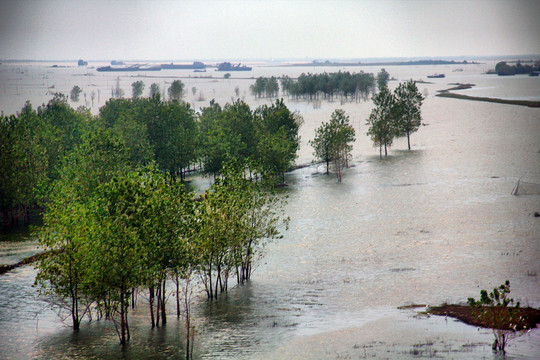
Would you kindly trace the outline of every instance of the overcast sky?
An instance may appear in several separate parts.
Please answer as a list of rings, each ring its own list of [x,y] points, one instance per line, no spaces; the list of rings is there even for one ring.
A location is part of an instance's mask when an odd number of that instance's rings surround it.
[[[181,60],[240,59],[305,59],[393,57],[426,57],[540,54],[540,1],[504,0],[433,1],[330,0],[282,1],[271,0],[219,1],[190,0],[172,1],[122,1],[78,0],[50,1],[0,0],[0,59],[31,59],[54,60],[83,58],[87,60],[134,59],[177,59]]]

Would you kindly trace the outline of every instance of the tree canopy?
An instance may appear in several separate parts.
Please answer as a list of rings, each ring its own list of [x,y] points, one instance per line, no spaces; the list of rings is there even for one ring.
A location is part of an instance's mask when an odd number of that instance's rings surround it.
[[[329,163],[333,162],[339,182],[342,180],[342,169],[348,165],[348,161],[352,150],[352,144],[355,140],[355,129],[351,126],[349,118],[342,109],[336,109],[333,113],[329,122],[322,123],[320,127],[316,129],[316,134],[314,139],[308,143],[314,148],[314,154],[316,158],[326,162],[326,172],[329,173]]]
[[[417,89],[416,84],[412,79],[404,83],[400,83],[392,94],[386,85],[376,94],[372,98],[375,108],[373,108],[366,124],[370,126],[366,135],[370,136],[375,146],[379,146],[381,158],[382,156],[382,149],[384,146],[385,157],[388,153],[387,149],[392,145],[394,138],[399,137],[407,136],[409,150],[411,149],[410,138],[410,134],[416,132],[422,124],[421,111],[421,106],[424,99],[422,95]]]

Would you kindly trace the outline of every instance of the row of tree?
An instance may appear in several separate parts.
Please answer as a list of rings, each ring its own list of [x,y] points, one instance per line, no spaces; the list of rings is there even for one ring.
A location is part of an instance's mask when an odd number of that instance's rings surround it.
[[[273,76],[269,78],[263,77],[259,77],[254,84],[250,86],[250,90],[253,95],[258,98],[265,97],[277,97],[279,92],[279,85],[277,79]]]
[[[82,135],[86,130],[87,126],[92,123],[92,115],[85,109],[74,110],[67,103],[67,97],[58,95],[54,97],[49,103],[34,110],[28,101],[18,115],[0,116],[0,211],[2,215],[2,225],[7,228],[28,223],[30,211],[38,206],[38,200],[45,197],[52,182],[58,179],[63,159],[80,143]]]
[[[378,76],[380,91],[372,97],[375,106],[372,111],[367,121],[369,128],[367,133],[371,138],[375,146],[379,146],[381,159],[383,146],[387,156],[387,148],[391,146],[394,138],[398,137],[407,136],[409,150],[411,149],[410,140],[410,135],[418,130],[422,124],[421,109],[423,97],[417,88],[415,82],[411,80],[404,83],[400,83],[393,93],[387,87],[388,76],[384,69]],[[316,130],[314,139],[308,143],[313,147],[315,158],[326,163],[326,173],[329,173],[329,165],[333,164],[339,183],[342,179],[342,169],[348,166],[349,159],[351,158],[352,146],[355,140],[355,131],[350,122],[349,116],[341,109],[337,109],[333,113],[330,120],[321,124]]]
[[[100,110],[99,116],[92,116],[88,110],[82,107],[75,111],[70,107],[65,96],[57,94],[49,103],[34,110],[28,102],[19,114],[0,117],[0,153],[0,208],[3,218],[3,225],[8,228],[27,221],[30,208],[35,208],[40,199],[46,198],[50,186],[58,177],[58,172],[64,160],[82,141],[84,135],[98,129],[110,131],[127,149],[130,162],[134,166],[147,164],[153,160],[159,169],[182,180],[189,169],[197,168],[214,175],[219,173],[224,163],[230,159],[258,161],[267,176],[282,176],[294,163],[299,145],[298,130],[303,118],[288,109],[281,99],[253,110],[241,100],[222,106],[214,102],[197,114],[188,104],[174,100],[162,101],[159,92],[147,99],[138,97],[130,99],[118,98],[110,99]]]
[[[387,157],[387,148],[391,146],[394,138],[407,136],[409,151],[411,148],[410,139],[410,135],[418,130],[422,124],[421,111],[421,106],[424,99],[412,79],[404,83],[400,83],[393,93],[389,89],[387,86],[383,86],[378,93],[373,96],[372,100],[375,106],[372,110],[366,124],[369,128],[367,134],[372,140],[375,146],[379,146],[380,154],[382,158],[382,147]]]
[[[52,187],[43,226],[39,231],[40,245],[51,255],[42,259],[38,265],[36,283],[42,294],[65,311],[71,318],[74,330],[78,330],[84,316],[109,319],[114,322],[121,344],[127,343],[130,338],[128,313],[136,304],[136,292],[147,298],[152,327],[166,324],[167,318],[166,305],[169,295],[166,283],[175,283],[176,310],[178,318],[183,315],[186,323],[186,358],[190,357],[190,344],[194,331],[190,311],[190,284],[195,274],[201,279],[209,299],[217,299],[219,294],[227,291],[228,280],[234,276],[240,285],[250,278],[255,260],[259,258],[265,242],[280,237],[280,229],[286,228],[288,220],[282,215],[285,198],[273,192],[261,176],[260,168],[247,163],[228,163],[212,187],[199,197],[185,188],[184,184],[152,165],[133,169],[126,148],[111,131],[98,130],[88,135],[65,162],[59,178]]]
[[[513,66],[503,61],[497,63],[495,67],[495,72],[499,75],[503,76],[506,75],[527,74],[531,74],[535,72],[540,72],[540,61],[537,61],[533,64],[523,64],[519,61]]]
[[[373,75],[362,72],[359,73],[341,72],[336,73],[308,74],[302,73],[298,78],[294,79],[284,75],[279,78],[281,85],[282,93],[288,95],[297,100],[300,99],[317,100],[321,98],[331,101],[338,97],[343,101],[357,101],[360,99],[366,99],[375,89],[375,79]],[[278,96],[279,92],[279,85],[277,79],[273,76],[269,78],[263,77],[259,77],[254,84],[250,86],[251,93],[257,98]]]

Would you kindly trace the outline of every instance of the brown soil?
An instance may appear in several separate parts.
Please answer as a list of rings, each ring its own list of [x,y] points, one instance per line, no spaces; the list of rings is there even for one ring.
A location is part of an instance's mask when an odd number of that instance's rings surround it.
[[[492,311],[488,306],[480,310],[467,305],[445,305],[447,304],[436,307],[431,307],[425,312],[428,314],[453,317],[458,319],[467,324],[487,328],[493,328],[493,325],[486,321],[486,316],[482,316],[479,314],[483,311]],[[524,308],[512,308],[512,317],[499,328],[502,330],[512,330],[509,324],[521,323],[525,329],[535,328],[536,324],[540,323],[540,310],[528,307]],[[521,316],[523,320],[519,321]]]

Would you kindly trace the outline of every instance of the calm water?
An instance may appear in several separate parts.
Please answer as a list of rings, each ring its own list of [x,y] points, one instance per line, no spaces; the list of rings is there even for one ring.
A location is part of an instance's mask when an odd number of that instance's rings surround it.
[[[322,103],[319,110],[304,102],[287,102],[305,117],[298,163],[310,163],[312,150],[307,146],[315,128],[328,119],[333,110],[341,107],[350,115],[357,132],[353,166],[345,172],[343,183],[338,184],[334,176],[325,176],[323,166],[304,168],[288,174],[290,228],[283,239],[270,244],[249,285],[233,289],[216,303],[198,302],[195,308],[198,333],[197,357],[208,359],[273,359],[402,358],[438,356],[444,358],[476,359],[491,358],[492,333],[440,317],[418,318],[414,310],[397,310],[398,305],[413,304],[463,303],[470,296],[478,297],[481,288],[492,288],[510,279],[513,297],[530,306],[540,307],[540,220],[532,215],[540,209],[540,195],[516,196],[509,195],[518,179],[540,183],[540,109],[438,98],[432,95],[454,82],[476,83],[476,87],[467,92],[475,95],[540,100],[540,80],[526,77],[500,78],[481,74],[493,64],[461,66],[464,72],[452,72],[455,67],[386,67],[387,71],[399,80],[420,79],[431,73],[444,72],[448,77],[418,86],[428,96],[422,109],[425,125],[412,138],[413,151],[406,151],[406,140],[397,140],[386,159],[381,160],[366,135],[365,121],[371,109],[370,102],[354,104]],[[122,353],[111,324],[101,322],[85,323],[77,336],[57,316],[55,310],[36,297],[32,284],[37,271],[27,266],[0,277],[0,359],[122,358],[178,358],[183,354],[182,326],[171,313],[167,328],[151,330],[144,302],[132,316],[132,344]],[[49,99],[39,92],[52,84],[66,92],[77,83],[100,89],[102,106],[117,75],[102,75],[90,69],[51,69],[35,64],[23,66],[0,64],[3,88],[0,99],[5,113],[17,111],[27,97],[36,105]],[[187,98],[196,108],[204,104],[196,101],[199,91],[223,104],[231,99],[236,85],[253,108],[265,101],[253,99],[247,91],[253,79],[181,79],[186,84]],[[538,358],[540,354],[540,328],[510,342],[508,353],[510,358]],[[0,244],[0,263],[11,263],[35,250],[35,240],[25,239]],[[297,75],[302,72],[335,71],[339,69],[254,67],[254,72],[238,76]],[[134,79],[128,76],[120,79],[127,94]],[[172,82],[171,78],[145,79],[148,84]],[[360,67],[347,70],[378,72],[380,67]],[[12,95],[14,85],[21,95]],[[11,110],[6,104],[21,104]],[[203,187],[208,180],[197,180]],[[197,86],[196,96],[190,91]]]

